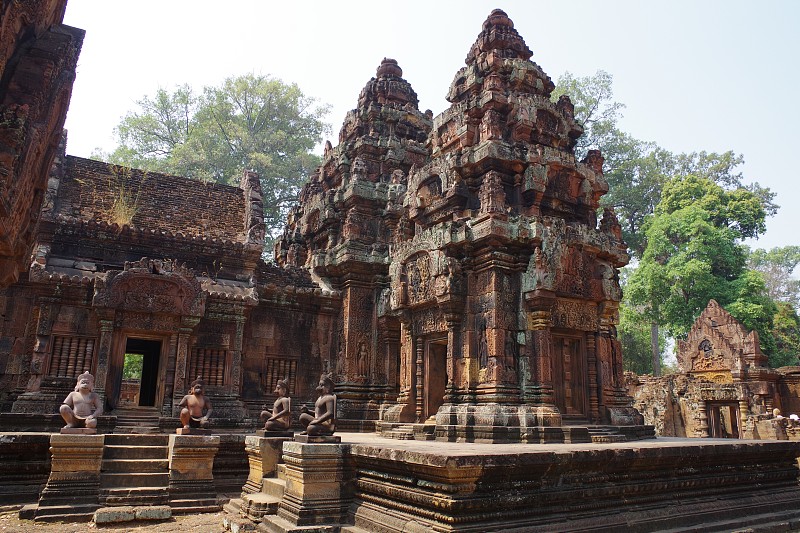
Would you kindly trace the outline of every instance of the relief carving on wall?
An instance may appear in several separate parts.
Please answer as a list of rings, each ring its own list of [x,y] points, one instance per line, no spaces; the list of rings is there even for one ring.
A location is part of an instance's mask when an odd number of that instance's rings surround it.
[[[726,365],[723,353],[716,352],[708,339],[704,339],[699,344],[692,362],[692,371],[719,371],[724,370],[731,371]]]
[[[588,302],[582,302],[566,300],[561,299],[556,301],[552,315],[552,319],[553,327],[589,331],[596,331],[599,327],[597,308],[595,304]]]
[[[414,336],[419,336],[431,333],[438,333],[447,331],[446,322],[439,308],[437,307],[431,307],[414,312],[412,319],[412,330]]]
[[[193,271],[174,261],[143,258],[135,262],[126,262],[122,271],[109,271],[104,278],[96,281],[93,305],[97,307],[113,308],[122,310],[179,315],[202,316],[205,309],[205,295]]]
[[[405,267],[405,275],[407,291],[407,301],[409,305],[421,304],[433,299],[433,288],[430,255],[424,253],[413,257],[406,262]]]

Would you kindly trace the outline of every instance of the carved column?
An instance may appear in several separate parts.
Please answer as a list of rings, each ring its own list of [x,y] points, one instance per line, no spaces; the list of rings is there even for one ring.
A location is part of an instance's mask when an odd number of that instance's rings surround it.
[[[400,358],[399,381],[400,393],[398,397],[398,402],[408,404],[412,400],[411,396],[413,388],[413,383],[412,372],[414,361],[413,344],[412,340],[410,319],[405,312],[400,318],[401,325],[400,340]]]
[[[700,437],[707,438],[709,437],[708,426],[708,421],[707,402],[704,400],[698,400],[699,418],[699,428]]]
[[[455,383],[455,370],[456,360],[460,355],[460,338],[459,331],[460,321],[452,315],[447,317],[447,329],[448,333],[447,348],[447,356],[446,365],[447,379],[445,399],[446,403],[452,403],[457,389]]]
[[[36,339],[30,365],[30,378],[26,387],[26,392],[36,392],[40,390],[42,378],[48,364],[47,358],[49,354],[53,320],[57,311],[57,304],[58,300],[54,298],[39,298],[39,314],[36,332]]]
[[[108,371],[111,358],[112,345],[114,329],[113,310],[103,310],[99,312],[99,327],[100,331],[99,348],[97,351],[97,362],[95,380],[95,392],[98,394],[105,405],[105,400],[111,393],[113,396],[114,383],[109,383]]]
[[[238,314],[235,318],[235,324],[236,330],[231,354],[230,365],[230,383],[227,388],[229,392],[239,395],[241,392],[241,384],[242,348],[243,344],[244,328],[246,321],[246,317]]]
[[[746,396],[742,395],[738,401],[739,405],[739,438],[744,438],[743,433],[746,422],[749,415],[749,408],[748,401]]]
[[[536,310],[528,313],[528,332],[530,347],[529,351],[532,355],[532,374],[533,381],[528,395],[531,403],[554,407],[554,399],[552,367],[552,340],[550,328],[550,310]]]
[[[194,317],[182,317],[181,324],[178,333],[176,355],[175,379],[173,390],[173,397],[177,399],[186,394],[188,383],[195,379],[197,376],[186,376],[188,362],[189,350],[189,340],[194,329],[201,319]],[[174,407],[173,411],[178,409]]]
[[[595,333],[590,333],[586,335],[586,343],[588,374],[589,390],[589,420],[596,423],[600,421],[597,379],[597,368],[596,345]]]
[[[416,344],[415,348],[416,356],[415,364],[416,368],[415,398],[416,414],[416,421],[419,423],[424,422],[423,418],[424,406],[424,343],[422,338],[418,337],[416,340]]]

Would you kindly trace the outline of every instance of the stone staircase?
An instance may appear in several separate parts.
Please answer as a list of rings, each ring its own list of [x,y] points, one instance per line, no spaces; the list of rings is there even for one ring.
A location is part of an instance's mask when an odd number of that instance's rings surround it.
[[[426,424],[412,423],[399,423],[377,422],[378,432],[382,437],[400,440],[435,440],[435,436],[434,432],[435,428],[435,423]]]
[[[156,434],[160,433],[159,422],[160,412],[155,408],[139,407],[135,408],[124,408],[118,409],[114,412],[117,417],[117,422],[113,433],[120,434]]]
[[[261,491],[248,494],[243,493],[241,498],[233,499],[223,506],[223,510],[226,511],[227,528],[235,533],[247,530],[251,524],[260,522],[265,515],[276,515],[280,501],[283,497],[286,485],[285,464],[278,464],[275,477],[262,478]]]
[[[628,438],[623,434],[618,431],[614,426],[587,426],[592,443],[610,443],[627,442]]]
[[[100,478],[100,505],[105,506],[130,506],[170,505],[169,488],[169,435],[133,434],[111,434],[106,436]]]

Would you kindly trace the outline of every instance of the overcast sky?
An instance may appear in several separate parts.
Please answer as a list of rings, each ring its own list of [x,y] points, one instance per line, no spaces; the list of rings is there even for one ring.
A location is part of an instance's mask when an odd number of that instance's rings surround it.
[[[331,141],[335,146],[346,111],[355,107],[360,90],[373,75],[383,56],[395,58],[420,98],[420,108],[442,113],[448,88],[492,8],[504,8],[534,54],[532,58],[555,80],[566,71],[583,76],[601,69],[613,74],[615,98],[626,105],[621,128],[635,137],[650,140],[671,151],[734,151],[745,156],[744,174],[748,181],[757,181],[778,193],[779,214],[768,221],[768,232],[754,246],[768,248],[800,243],[800,186],[794,161],[800,122],[798,89],[800,80],[800,1],[583,1],[483,0],[382,2],[378,1],[271,1],[141,0],[121,2],[104,0],[69,0],[64,23],[87,30],[66,126],[69,131],[67,152],[86,158],[96,146],[110,151],[115,145],[112,129],[141,96],[187,82],[198,89],[221,82],[224,78],[250,72],[269,75],[298,84],[304,92],[330,105]]]

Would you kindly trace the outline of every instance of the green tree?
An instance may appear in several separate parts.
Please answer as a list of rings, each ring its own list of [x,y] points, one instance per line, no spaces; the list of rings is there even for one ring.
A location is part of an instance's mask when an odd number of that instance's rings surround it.
[[[800,246],[788,246],[784,247],[776,247],[770,250],[758,249],[751,251],[748,257],[748,267],[761,272],[764,277],[770,296],[775,301],[788,303],[796,309],[800,306],[800,280],[792,275],[795,269],[800,262]]]
[[[776,311],[773,321],[773,334],[775,345],[774,352],[768,353],[770,364],[774,368],[798,365],[800,354],[800,318],[795,307],[786,302],[780,301],[776,303]]]
[[[261,178],[269,249],[273,238],[280,232],[289,207],[295,200],[300,187],[319,163],[319,157],[310,153],[329,129],[323,120],[329,108],[306,96],[295,84],[287,84],[271,77],[250,74],[227,79],[218,86],[206,87],[199,96],[186,84],[170,92],[160,88],[153,97],[145,96],[138,103],[138,109],[127,114],[116,128],[119,145],[111,154],[94,154],[113,163],[222,183],[237,184],[244,169],[254,169]]]
[[[744,237],[756,236],[763,232],[766,213],[761,201],[745,189],[726,191],[710,179],[689,176],[672,179],[665,184],[662,197],[647,225],[646,233],[647,245],[638,267],[631,277],[627,287],[630,301],[642,307],[645,318],[665,327],[670,336],[677,337],[685,335],[695,319],[712,297],[748,328],[757,330],[765,348],[772,347],[772,322],[775,309],[761,274],[746,269],[746,249],[740,242]]]

